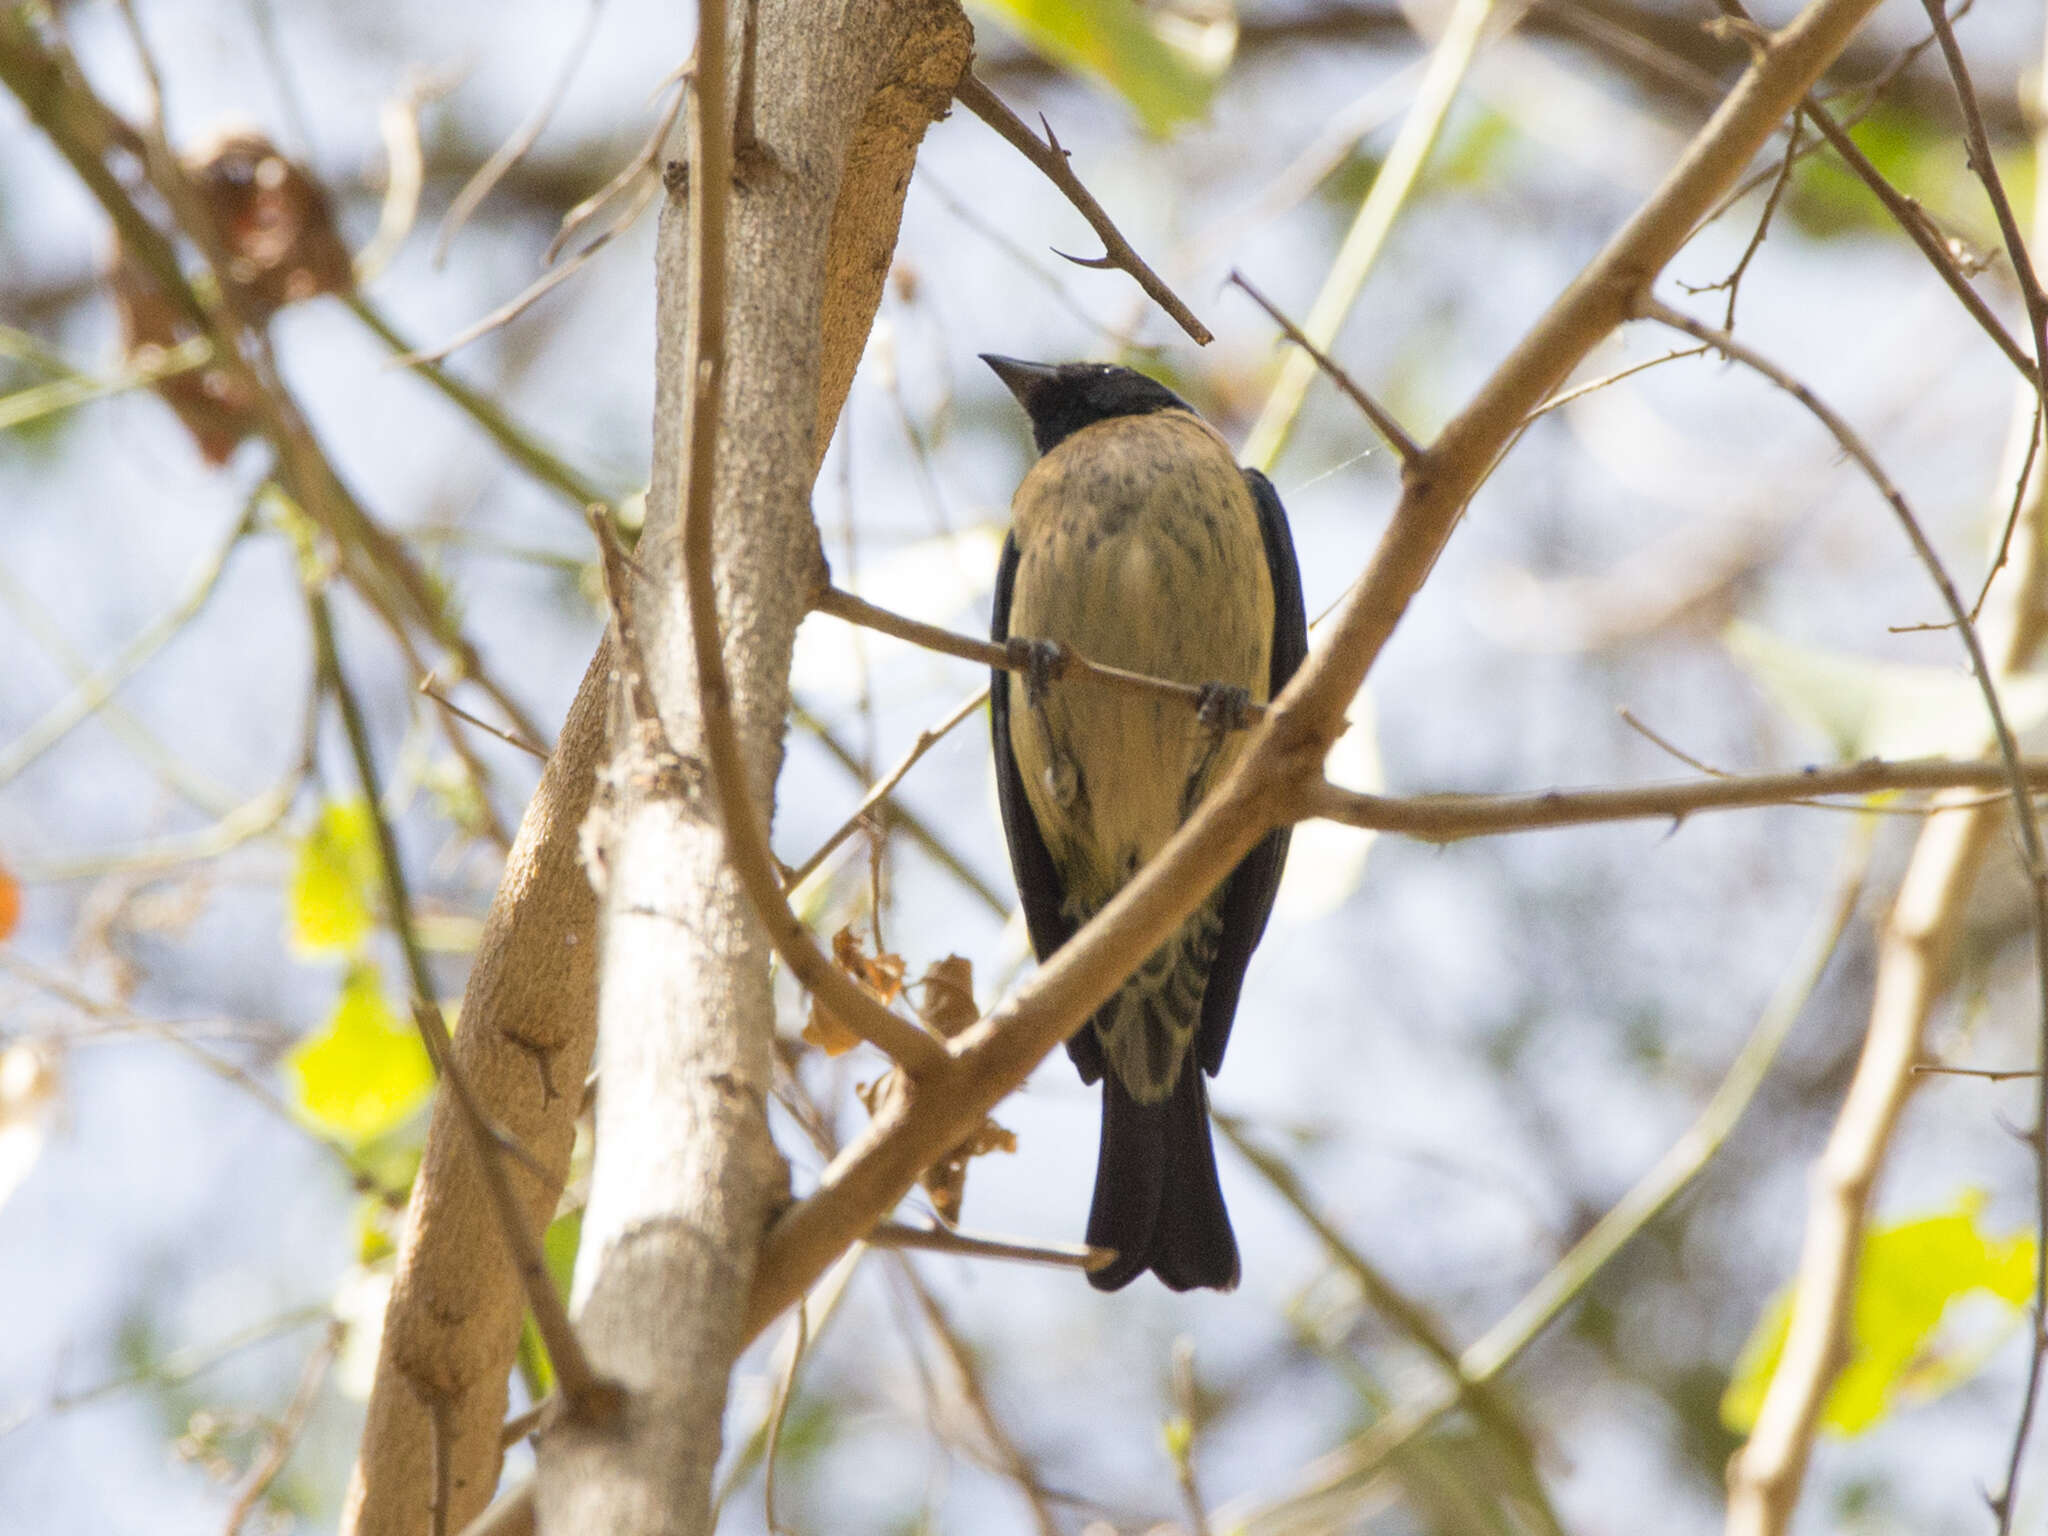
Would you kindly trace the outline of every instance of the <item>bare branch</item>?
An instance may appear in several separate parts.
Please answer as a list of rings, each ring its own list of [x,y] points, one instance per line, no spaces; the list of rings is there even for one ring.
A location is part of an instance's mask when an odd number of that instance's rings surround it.
[[[1113,1260],[1113,1251],[1084,1245],[1032,1243],[986,1237],[943,1226],[919,1226],[886,1220],[875,1227],[865,1239],[869,1246],[890,1249],[912,1249],[951,1254],[964,1257],[1014,1261],[1093,1270]]]
[[[314,584],[307,591],[317,659],[324,684],[336,698],[377,843],[389,915],[407,962],[413,989],[413,1014],[435,1069],[460,1104],[501,1233],[523,1283],[528,1304],[571,1414],[589,1423],[606,1423],[623,1405],[618,1387],[597,1377],[581,1347],[546,1263],[539,1236],[531,1230],[501,1154],[511,1151],[545,1189],[552,1180],[551,1173],[509,1135],[491,1124],[458,1063],[430,970],[414,924],[410,896],[395,837],[383,808],[381,786],[360,706],[340,666],[331,617],[324,593]]]
[[[703,673],[705,749],[719,783],[728,855],[777,951],[801,983],[846,1027],[902,1065],[914,1080],[936,1079],[948,1070],[949,1060],[943,1043],[866,992],[831,959],[790,906],[780,866],[769,847],[764,823],[751,808],[720,646],[715,677]],[[605,518],[592,518],[603,552],[606,586],[638,727],[654,732],[667,761],[680,761],[667,738],[641,666],[642,651],[634,621],[634,571]],[[703,555],[708,564],[699,589],[691,592],[693,615],[699,598],[712,602],[707,527]],[[701,463],[709,464],[716,423],[689,444],[704,444]],[[717,766],[722,759],[733,776],[729,783]],[[716,369],[709,371],[709,390],[717,390]],[[715,608],[707,622],[716,630]],[[691,458],[693,483],[698,458]]]
[[[919,1094],[901,1113],[876,1122],[826,1170],[817,1193],[789,1208],[770,1230],[760,1255],[747,1330],[757,1334],[900,1198],[922,1168],[959,1140],[1155,948],[1270,827],[1298,816],[1357,689],[1434,564],[1468,500],[1520,425],[1604,337],[1632,313],[1636,299],[1857,28],[1876,0],[1816,0],[1771,40],[1668,178],[1545,314],[1404,479],[1401,502],[1367,570],[1325,627],[1325,639],[1273,706],[1236,768],[1154,860],[1016,993],[955,1043],[956,1068],[945,1094]]]
[[[508,170],[518,163],[531,149],[553,117],[585,57],[602,13],[603,0],[587,0],[587,13],[580,28],[568,47],[560,51],[556,76],[526,121],[515,130],[468,180],[453,199],[434,240],[430,261],[437,270],[443,266],[452,240]]]
[[[869,790],[853,813],[804,861],[790,870],[783,882],[792,899],[798,890],[820,867],[831,854],[866,823],[879,805],[885,801],[925,754],[986,702],[989,690],[985,687],[978,690],[937,724],[921,732],[904,758]]]
[[[814,598],[814,610],[959,659],[1010,671],[1027,670],[1034,646],[1049,646],[1055,657],[1049,672],[1055,682],[1071,673],[1093,682],[1129,691],[1178,699],[1197,709],[1209,698],[1201,687],[1094,662],[1066,647],[1015,635],[1007,645],[963,635],[898,614],[833,587],[827,587]],[[1242,719],[1248,724],[1264,720],[1270,707],[1253,702],[1246,704]]]
[[[1423,451],[1393,417],[1348,376],[1337,364],[1237,270],[1232,270],[1228,281],[1242,290],[1279,326],[1290,341],[1308,353],[1315,363],[1361,411],[1405,465],[1415,462]]]
[[[244,1524],[284,1468],[296,1448],[325,1377],[345,1337],[345,1326],[337,1320],[331,1320],[320,1344],[309,1354],[293,1395],[282,1415],[266,1434],[264,1451],[237,1491],[224,1526],[224,1536],[238,1536]]]
[[[1494,12],[1494,0],[1457,0],[1433,49],[1415,99],[1352,224],[1306,320],[1305,334],[1322,348],[1332,345],[1428,161]],[[1243,450],[1245,462],[1270,471],[1292,429],[1317,365],[1306,353],[1289,354]]]
[[[1298,1528],[1288,1517],[1359,1485],[1458,1404],[1461,1392],[1496,1382],[1632,1240],[1686,1190],[1718,1153],[1747,1109],[1825,971],[1858,907],[1869,865],[1874,822],[1866,820],[1846,841],[1834,889],[1719,1086],[1688,1128],[1618,1202],[1493,1326],[1456,1356],[1456,1368],[1426,1393],[1396,1408],[1355,1439],[1311,1465],[1299,1490],[1265,1506],[1227,1512],[1226,1527],[1253,1536]]]
[[[1378,796],[1323,783],[1308,795],[1304,812],[1349,825],[1443,844],[1472,837],[1639,819],[1681,819],[1698,812],[1810,803],[1825,795],[1867,795],[1899,790],[1994,789],[2008,787],[2011,772],[2003,762],[1968,762],[1933,759],[1898,762],[1870,759],[1859,763],[1764,775],[1715,774],[1706,779],[1608,789],[1554,790],[1530,794]],[[2025,782],[2033,791],[2048,792],[2048,761],[2030,758],[2021,764]]]
[[[1078,265],[1115,268],[1126,272],[1197,344],[1206,345],[1214,338],[1210,331],[1138,255],[1068,165],[1068,153],[1058,142],[1048,123],[1044,142],[970,71],[962,77],[956,89],[957,99],[1004,138],[1055,184],[1087,221],[1104,244],[1105,256],[1086,259],[1066,257]]]

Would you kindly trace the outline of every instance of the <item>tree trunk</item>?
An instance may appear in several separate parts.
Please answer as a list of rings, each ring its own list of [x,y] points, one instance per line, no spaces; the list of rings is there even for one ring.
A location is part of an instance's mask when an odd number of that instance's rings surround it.
[[[687,762],[680,796],[642,796],[629,763],[617,763],[606,832],[609,922],[599,1153],[578,1281],[582,1328],[596,1365],[634,1392],[617,1436],[555,1435],[545,1449],[547,1529],[703,1529],[725,1391],[757,1243],[782,1179],[762,1118],[772,1024],[765,946],[724,865],[715,809],[686,769],[697,742],[686,616],[679,589],[665,602],[641,597],[651,674],[671,741]],[[730,324],[714,510],[727,663],[759,808],[766,809],[779,759],[790,651],[819,557],[807,494],[878,307],[916,149],[968,62],[972,33],[952,0],[865,4],[836,19],[799,0],[761,0],[752,122],[761,153],[745,158],[733,198],[728,265]],[[518,1288],[454,1115],[439,1105],[413,1202],[345,1529],[357,1536],[415,1536],[429,1526],[435,1427],[449,1440],[448,1530],[458,1531],[488,1503],[496,1481],[507,1380],[522,1315]],[[601,752],[613,664],[608,646],[591,666],[514,850],[466,993],[457,1053],[489,1112],[558,1172],[549,1187],[515,1170],[537,1228],[557,1200],[595,1020],[595,902],[577,858],[577,839]],[[665,217],[659,252],[658,399],[647,558],[673,546],[679,492],[680,344],[688,297],[681,204]]]
[[[577,1321],[596,1367],[628,1389],[630,1410],[612,1426],[561,1425],[542,1438],[537,1508],[546,1531],[705,1532],[730,1370],[743,1343],[749,1290],[761,1236],[787,1194],[786,1169],[767,1131],[774,1019],[767,940],[726,854],[721,815],[767,815],[780,762],[793,640],[824,572],[808,494],[829,426],[818,410],[830,288],[851,283],[861,291],[863,337],[886,269],[888,245],[866,240],[867,264],[853,269],[829,250],[843,223],[871,223],[879,201],[892,239],[911,165],[903,153],[888,171],[862,155],[880,127],[901,152],[945,109],[968,56],[968,31],[956,8],[928,3],[873,5],[837,28],[802,0],[764,0],[760,7],[753,123],[741,122],[724,266],[728,321],[713,479],[713,558],[727,673],[753,804],[720,809],[706,768],[687,600],[678,577],[686,405],[697,366],[682,341],[697,280],[683,196],[670,201],[659,240],[656,456],[639,563],[659,587],[629,576],[640,663],[667,740],[626,725],[638,679],[621,679],[604,829],[597,1153],[576,1278]],[[836,368],[847,368],[854,335],[841,327]],[[730,24],[734,55],[744,52],[741,17]]]

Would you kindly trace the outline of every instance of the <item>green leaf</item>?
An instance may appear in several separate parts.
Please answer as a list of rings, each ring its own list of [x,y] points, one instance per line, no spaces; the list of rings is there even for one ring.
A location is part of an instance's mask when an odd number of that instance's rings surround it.
[[[1097,78],[1124,97],[1150,133],[1164,135],[1181,122],[1201,116],[1236,44],[1235,20],[1199,20],[1158,7],[1141,8],[1131,0],[978,0],[977,9],[1059,67]]]
[[[2032,1297],[2037,1240],[2023,1232],[2000,1238],[1988,1237],[1979,1223],[1986,1196],[1971,1189],[1948,1212],[1869,1231],[1863,1242],[1850,1327],[1849,1357],[1823,1409],[1822,1426],[1839,1435],[1858,1435],[1882,1421],[1894,1408],[1933,1400],[1975,1374]],[[1792,1296],[1789,1287],[1772,1299],[1743,1349],[1721,1403],[1721,1418],[1732,1431],[1745,1434],[1753,1427],[1789,1332]],[[2002,1326],[1963,1334],[1948,1315],[1952,1302],[1978,1296],[1989,1298]]]
[[[356,954],[374,923],[374,894],[381,876],[369,806],[359,799],[325,802],[313,827],[296,845],[288,896],[288,930],[293,950],[302,955]]]
[[[546,1229],[543,1240],[545,1262],[559,1293],[566,1299],[570,1291],[575,1263],[580,1244],[583,1212],[579,1207],[558,1217]]]
[[[1987,739],[1990,727],[1981,689],[1967,669],[1885,664],[1850,655],[1796,645],[1739,620],[1726,628],[1722,638],[1733,656],[1787,714],[1824,736],[1845,761],[1876,757],[1899,759],[1977,752]],[[2008,680],[2001,685],[2000,699],[2014,731],[2026,730],[2048,715],[2048,678],[2035,676]]]
[[[375,967],[360,965],[351,968],[324,1029],[291,1050],[284,1063],[295,1107],[307,1121],[322,1130],[358,1143],[393,1130],[427,1100],[435,1083],[431,1062],[415,1028],[389,1005]]]

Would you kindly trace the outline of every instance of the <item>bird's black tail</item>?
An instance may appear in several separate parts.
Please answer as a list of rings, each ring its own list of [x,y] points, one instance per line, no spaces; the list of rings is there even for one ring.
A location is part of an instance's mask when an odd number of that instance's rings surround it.
[[[1234,1289],[1240,1275],[1238,1251],[1221,1191],[1212,1145],[1204,1076],[1192,1050],[1184,1056],[1173,1093],[1164,1101],[1142,1105],[1127,1092],[1114,1069],[1104,1073],[1104,1104],[1097,1178],[1086,1234],[1090,1245],[1116,1249],[1118,1258],[1087,1277],[1098,1290],[1117,1290],[1149,1268],[1171,1289]]]

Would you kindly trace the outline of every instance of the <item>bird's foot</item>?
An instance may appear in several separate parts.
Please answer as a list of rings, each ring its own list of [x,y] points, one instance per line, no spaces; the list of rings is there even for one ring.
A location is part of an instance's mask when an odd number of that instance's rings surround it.
[[[1219,734],[1244,729],[1249,724],[1252,701],[1249,690],[1243,687],[1213,681],[1200,684],[1198,690],[1197,719],[1205,727]]]
[[[1034,706],[1041,701],[1052,684],[1066,669],[1069,654],[1056,642],[1012,636],[1006,643],[1006,651],[1011,667],[1021,673],[1025,681],[1027,701]]]

